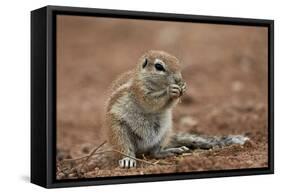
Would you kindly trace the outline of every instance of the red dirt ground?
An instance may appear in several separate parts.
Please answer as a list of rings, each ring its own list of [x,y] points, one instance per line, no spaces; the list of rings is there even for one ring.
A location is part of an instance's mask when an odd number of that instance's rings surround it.
[[[268,163],[267,141],[268,133],[267,117],[268,113],[267,78],[267,29],[262,27],[248,27],[228,25],[220,25],[151,21],[110,19],[72,16],[58,16],[57,78],[58,82],[57,89],[57,179],[86,177],[135,175],[180,172],[267,167]],[[138,58],[146,51],[151,49],[164,50],[178,57],[184,67],[183,76],[189,87],[181,102],[174,110],[174,130],[209,135],[245,134],[252,140],[243,146],[232,146],[220,149],[208,150],[196,150],[189,154],[167,158],[154,165],[140,163],[136,169],[119,169],[116,162],[112,164],[102,155],[90,158],[81,169],[82,161],[65,160],[86,156],[94,148],[100,145],[106,138],[106,132],[102,130],[104,115],[104,105],[107,98],[106,92],[111,82],[120,74],[133,68]],[[98,165],[98,160],[102,161],[103,165]],[[155,159],[146,159],[151,162],[155,162]]]

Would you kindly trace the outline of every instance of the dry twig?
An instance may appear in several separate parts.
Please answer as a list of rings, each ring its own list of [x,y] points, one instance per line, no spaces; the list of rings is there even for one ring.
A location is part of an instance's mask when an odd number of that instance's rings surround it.
[[[91,152],[87,157],[86,159],[82,164],[79,170],[80,173],[81,171],[90,158],[95,154],[97,150],[101,148],[106,142],[105,140],[104,142],[97,147],[91,151]]]
[[[115,152],[122,155],[130,158],[143,163],[150,165],[171,165],[173,164],[165,163],[164,163],[159,160],[152,162],[148,161],[144,156],[144,159],[137,158],[124,153],[118,150],[114,149],[110,149],[98,152],[97,151],[107,142],[105,141],[97,147],[92,150],[88,155],[77,158],[70,159],[66,159],[62,161],[63,163],[66,162],[74,162],[78,160],[82,160],[82,163],[79,169],[75,168],[73,170],[79,175],[77,176],[81,176],[83,175],[82,171],[85,166],[91,157],[96,154],[100,154],[108,152]],[[60,169],[57,171],[61,172],[64,170]]]

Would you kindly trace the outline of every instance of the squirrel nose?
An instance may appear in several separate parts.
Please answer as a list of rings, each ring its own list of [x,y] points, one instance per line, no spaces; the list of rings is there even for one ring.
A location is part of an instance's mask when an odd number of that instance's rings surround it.
[[[175,75],[174,78],[176,84],[183,82],[182,81],[182,77],[179,75]]]

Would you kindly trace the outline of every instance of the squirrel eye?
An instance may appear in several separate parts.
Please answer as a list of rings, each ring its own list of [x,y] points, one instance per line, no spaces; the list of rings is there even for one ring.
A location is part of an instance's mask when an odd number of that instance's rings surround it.
[[[165,70],[162,64],[158,63],[157,64],[156,62],[155,67],[158,71],[165,71]]]
[[[145,68],[148,62],[146,58],[143,63],[142,67]]]

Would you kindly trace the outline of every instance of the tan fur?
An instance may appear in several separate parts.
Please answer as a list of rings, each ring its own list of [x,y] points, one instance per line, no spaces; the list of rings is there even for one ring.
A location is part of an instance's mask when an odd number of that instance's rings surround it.
[[[108,130],[109,141],[114,148],[132,157],[136,157],[139,154],[147,153],[155,157],[165,157],[170,155],[183,153],[190,150],[185,146],[202,147],[206,148],[218,145],[227,145],[236,142],[244,142],[246,138],[234,136],[227,138],[205,138],[187,134],[177,135],[171,135],[172,129],[172,108],[176,105],[186,89],[186,85],[181,74],[181,67],[177,58],[163,51],[147,51],[138,61],[136,67],[118,77],[113,83],[111,89],[111,95],[108,101],[106,111],[106,126]],[[133,158],[118,155],[123,158],[119,162],[120,167],[133,167],[137,164]]]
[[[131,109],[135,106],[140,108],[143,114],[148,114],[153,113],[161,115],[161,111],[165,116],[165,112],[178,102],[178,98],[172,99],[165,94],[160,98],[148,95],[147,92],[151,92],[148,88],[144,86],[144,81],[148,78],[145,76],[158,76],[159,72],[157,71],[153,73],[155,60],[160,60],[166,65],[165,67],[166,73],[180,74],[180,66],[177,58],[163,51],[149,51],[142,56],[139,60],[136,67],[132,70],[124,73],[117,78],[113,83],[110,90],[111,94],[107,104],[106,121],[106,125],[109,131],[108,133],[109,141],[115,149],[118,149],[126,154],[134,156],[138,151],[136,149],[135,142],[132,141],[131,134],[126,132],[126,124],[122,125],[124,117],[126,121],[126,106],[128,105]],[[163,146],[167,141],[167,137],[169,137],[170,130],[167,130],[160,133],[159,146]],[[138,129],[133,132],[136,136],[136,138],[145,138],[146,134],[150,134],[152,131],[144,131],[150,129]],[[163,81],[163,88],[160,84],[160,88],[165,90],[168,85],[166,78],[156,79],[161,85]],[[143,67],[142,66],[145,59],[152,64],[147,68],[148,74],[142,72]],[[130,114],[134,114],[134,110],[130,110]]]

